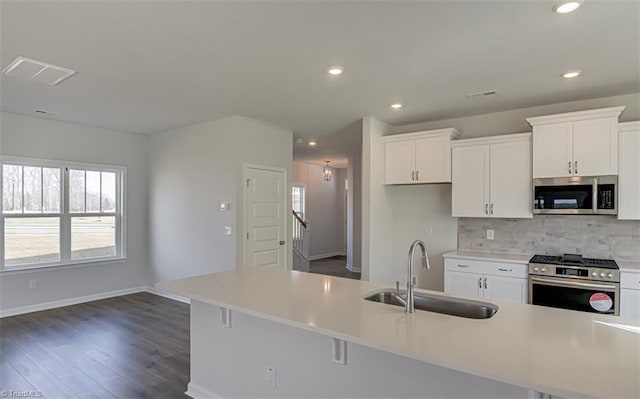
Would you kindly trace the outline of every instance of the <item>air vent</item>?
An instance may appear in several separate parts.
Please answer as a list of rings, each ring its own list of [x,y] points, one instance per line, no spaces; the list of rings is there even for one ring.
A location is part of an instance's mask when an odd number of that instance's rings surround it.
[[[76,73],[76,71],[23,57],[18,57],[8,66],[2,71],[6,75],[25,79],[50,85],[56,85],[68,78]]]
[[[489,96],[497,94],[499,92],[498,91],[494,89],[492,90],[483,91],[479,92],[469,93],[466,95],[468,98],[480,97],[485,96]]]

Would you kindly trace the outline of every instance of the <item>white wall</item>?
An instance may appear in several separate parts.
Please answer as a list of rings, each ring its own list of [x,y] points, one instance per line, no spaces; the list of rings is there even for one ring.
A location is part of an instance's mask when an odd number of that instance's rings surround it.
[[[325,256],[332,256],[338,253],[344,253],[344,228],[343,224],[344,216],[344,172],[340,173],[338,169],[333,169],[333,177],[331,181],[324,181],[323,176],[323,166],[302,162],[294,162],[293,175],[293,184],[306,185],[306,200],[305,219],[308,223],[309,257],[314,258]]]
[[[286,168],[290,183],[292,170],[292,132],[287,130],[245,117],[230,117],[214,121],[156,134],[150,137],[151,166],[150,171],[150,250],[152,277],[155,282],[232,269],[241,265],[244,250],[242,209],[243,193],[243,163],[249,163]],[[222,201],[231,203],[231,211],[219,212],[218,205]],[[287,226],[291,225],[290,221],[291,197],[286,204]],[[224,225],[232,225],[233,236],[223,236]],[[287,250],[287,265],[291,266],[291,251]],[[287,249],[292,247],[289,233]]]
[[[531,126],[526,122],[526,118],[530,117],[616,106],[627,105],[620,118],[620,122],[640,120],[640,93],[625,95],[546,105],[472,116],[392,127],[391,134],[455,127],[462,133],[463,138],[480,137],[531,131]]]
[[[147,223],[148,185],[147,165],[148,155],[148,138],[145,136],[7,113],[0,113],[0,151],[2,155],[125,166],[127,170],[126,203],[127,243],[127,259],[123,261],[87,264],[82,266],[40,269],[20,272],[3,272],[0,278],[0,309],[9,309],[146,285],[148,281]],[[28,280],[37,280],[37,289],[28,289]]]
[[[444,264],[442,254],[456,248],[457,221],[451,217],[451,185],[446,184],[411,186],[383,186],[383,146],[381,138],[391,131],[391,127],[373,118],[364,118],[363,124],[363,278],[372,281],[389,283],[406,281],[407,252],[412,241],[416,239],[424,239],[429,255],[431,269],[427,271],[415,268],[419,287],[443,291]],[[434,235],[428,237],[427,230],[430,226]]]

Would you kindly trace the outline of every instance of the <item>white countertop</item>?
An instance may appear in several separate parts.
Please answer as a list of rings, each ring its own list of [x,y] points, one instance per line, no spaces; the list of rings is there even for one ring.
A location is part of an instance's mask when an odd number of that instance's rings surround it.
[[[443,254],[444,258],[452,257],[450,258],[470,259],[486,261],[513,263],[528,264],[533,254],[518,254],[508,253],[488,252],[472,251],[456,250]]]
[[[617,261],[617,263],[621,272],[627,272],[640,273],[640,262]]]
[[[157,288],[202,302],[224,307],[254,316],[452,369],[549,394],[567,397],[639,398],[640,392],[640,324],[636,321],[616,317],[529,305],[494,302],[501,308],[492,319],[476,320],[422,311],[407,315],[401,307],[371,302],[361,299],[365,294],[387,286],[368,282],[268,268],[218,273],[157,284]]]

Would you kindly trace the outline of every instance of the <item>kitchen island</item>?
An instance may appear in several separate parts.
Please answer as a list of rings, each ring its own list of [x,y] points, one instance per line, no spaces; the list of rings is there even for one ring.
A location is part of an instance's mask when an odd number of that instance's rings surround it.
[[[478,320],[422,311],[407,315],[401,307],[363,300],[368,293],[389,287],[374,283],[266,268],[211,274],[158,284],[157,288],[191,299],[191,380],[187,394],[193,397],[429,397],[535,397],[542,393],[565,397],[599,397],[640,398],[640,326],[638,322],[614,317],[527,305],[495,302],[499,311],[490,319]]]

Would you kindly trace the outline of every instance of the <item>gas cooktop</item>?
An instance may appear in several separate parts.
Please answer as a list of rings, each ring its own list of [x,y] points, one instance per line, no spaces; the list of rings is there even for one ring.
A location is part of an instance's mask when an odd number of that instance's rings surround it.
[[[561,256],[543,255],[535,255],[530,259],[529,263],[544,264],[559,265],[596,268],[603,269],[611,269],[618,270],[619,268],[615,260],[607,259],[585,258],[578,254],[565,254]]]

